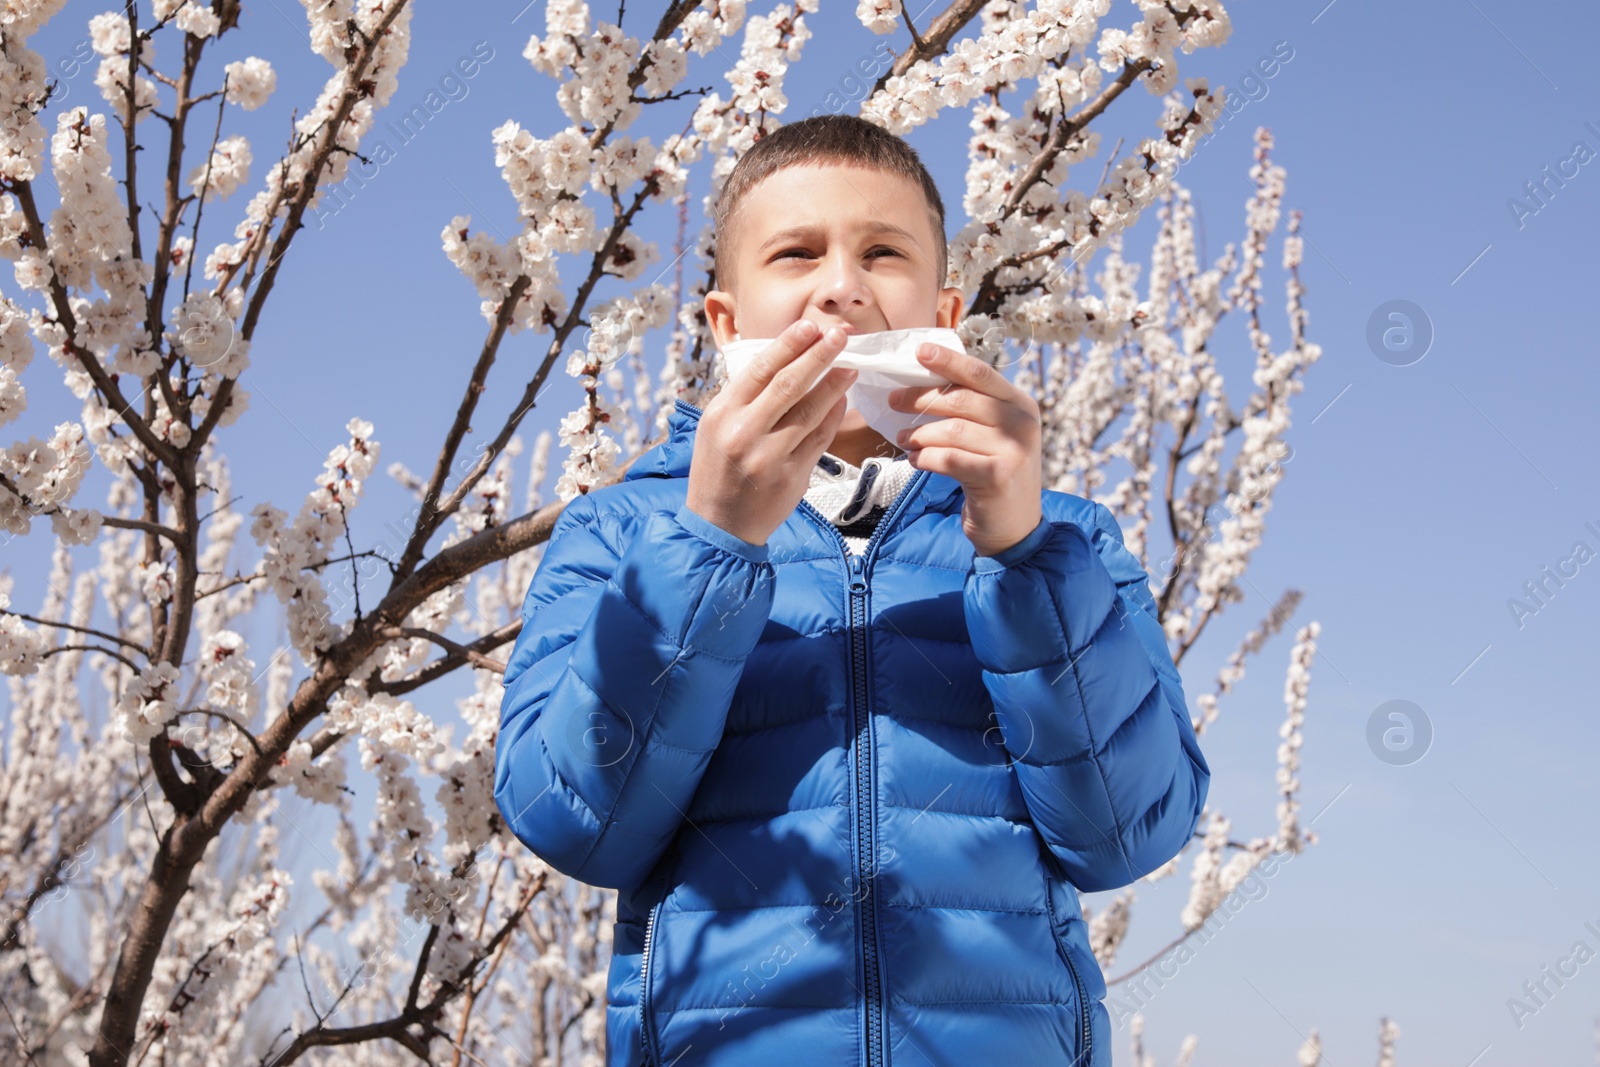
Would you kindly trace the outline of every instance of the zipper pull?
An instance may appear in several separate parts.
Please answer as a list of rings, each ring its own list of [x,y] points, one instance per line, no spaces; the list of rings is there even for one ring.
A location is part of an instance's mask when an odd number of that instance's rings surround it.
[[[849,587],[854,594],[864,592],[866,584],[863,574],[864,560],[861,555],[852,553],[850,561],[851,572],[853,576]]]

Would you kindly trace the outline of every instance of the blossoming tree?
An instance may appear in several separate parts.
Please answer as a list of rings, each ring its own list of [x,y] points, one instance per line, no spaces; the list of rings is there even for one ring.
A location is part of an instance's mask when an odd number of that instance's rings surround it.
[[[0,450],[0,527],[6,538],[54,538],[43,603],[17,606],[0,575],[0,670],[10,677],[0,812],[0,1038],[13,1062],[129,1063],[520,1062],[599,1064],[613,894],[564,879],[508,836],[491,797],[501,658],[521,627],[521,599],[563,503],[612,480],[661,433],[674,397],[699,402],[719,373],[698,299],[711,285],[711,233],[699,230],[700,284],[635,284],[660,253],[636,231],[641,214],[672,205],[687,226],[689,167],[704,162],[716,191],[742,151],[786,118],[785,76],[806,52],[817,0],[747,15],[744,0],[680,0],[603,21],[577,0],[551,0],[522,55],[557,83],[555,105],[496,128],[492,147],[523,226],[509,243],[444,219],[442,249],[477,289],[486,327],[444,440],[390,443],[410,456],[433,454],[427,474],[387,468],[419,501],[403,546],[381,555],[360,528],[362,490],[380,460],[379,426],[353,417],[294,515],[263,499],[248,507],[253,563],[229,572],[242,525],[222,444],[247,405],[251,341],[305,221],[346,173],[399,82],[410,44],[411,0],[303,0],[312,47],[333,69],[243,208],[230,217],[217,202],[251,183],[252,145],[228,131],[230,111],[274,104],[274,68],[262,57],[226,64],[219,85],[202,85],[198,65],[209,44],[239,28],[241,0],[135,2],[88,20],[104,111],[59,105],[43,59],[27,43],[64,0],[12,0],[0,15],[0,246],[15,270],[0,296],[0,427],[25,408],[24,374],[41,344],[77,402],[50,434]],[[962,335],[1041,400],[1048,485],[1108,503],[1149,571],[1178,663],[1239,591],[1283,472],[1292,398],[1320,348],[1306,339],[1296,215],[1281,212],[1284,176],[1259,130],[1243,239],[1210,265],[1198,261],[1190,197],[1174,178],[1225,101],[1204,79],[1179,80],[1177,56],[1227,39],[1229,16],[1216,0],[1138,0],[1131,26],[1106,25],[1111,0],[937,0],[934,16],[915,22],[896,0],[860,0],[861,23],[904,44],[858,97],[859,114],[907,136],[950,109],[969,114],[966,220],[951,241],[949,282],[971,295]],[[1198,841],[1149,880],[1189,862],[1193,892],[1177,924],[1193,933],[1266,857],[1295,854],[1316,838],[1299,823],[1296,773],[1317,623],[1297,630],[1286,683],[1275,829],[1240,842],[1220,811],[1207,812]],[[504,339],[527,330],[543,353],[506,420],[467,451],[473,416]],[[285,855],[302,856],[280,805],[289,792],[332,813],[337,864],[296,883]],[[1096,118],[1145,95],[1162,98],[1152,134],[1095,176]],[[1198,732],[1298,602],[1290,590],[1201,692],[1191,669]],[[560,472],[546,501],[551,434],[526,449],[519,431],[553,373],[565,370],[577,402],[559,426]],[[1246,319],[1253,378],[1245,401],[1229,403],[1212,342],[1229,313]],[[1275,350],[1262,319],[1268,241],[1286,216],[1288,340]],[[1133,889],[1092,914],[1097,954],[1110,970],[1127,935]],[[264,594],[287,619],[290,648],[250,647],[238,626]],[[690,63],[738,43],[722,92],[681,89]],[[1123,256],[1123,232],[1153,204],[1160,218],[1147,275]],[[69,958],[44,929],[64,913],[87,930],[83,953]],[[678,114],[661,140],[626,133],[647,107]],[[112,486],[98,507],[78,491],[96,461]],[[465,674],[473,691],[449,710],[429,692]],[[644,339],[666,333],[664,366],[646,368]],[[151,204],[144,161],[164,161],[165,181]],[[356,827],[351,797],[369,795],[375,824]],[[51,405],[71,403],[35,374],[29,387]],[[524,496],[513,503],[514,461],[528,451]],[[1171,544],[1164,560],[1151,559],[1156,526]],[[178,57],[158,68],[156,41]]]

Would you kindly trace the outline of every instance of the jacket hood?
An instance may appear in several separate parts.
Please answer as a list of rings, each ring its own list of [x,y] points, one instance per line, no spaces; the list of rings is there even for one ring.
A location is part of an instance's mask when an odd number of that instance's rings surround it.
[[[625,473],[623,480],[628,481],[650,476],[671,477],[688,477],[694,447],[695,433],[702,410],[678,397],[668,421],[668,434],[665,441],[647,450]],[[959,482],[947,475],[934,472],[918,471],[909,487],[912,494],[920,494],[924,505],[931,507],[943,501],[959,489]]]
[[[694,433],[702,410],[678,398],[675,403],[675,408],[668,421],[668,434],[665,441],[647,450],[625,473],[623,480],[628,481],[647,476],[688,477],[694,444]]]

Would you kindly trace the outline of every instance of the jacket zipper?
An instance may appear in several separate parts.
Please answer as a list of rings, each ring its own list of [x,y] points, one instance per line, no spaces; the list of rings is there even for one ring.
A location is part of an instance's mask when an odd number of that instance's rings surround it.
[[[879,522],[861,555],[853,556],[836,526],[802,498],[798,506],[819,526],[830,532],[854,576],[851,581],[852,679],[857,697],[855,732],[857,738],[858,766],[856,789],[858,819],[865,818],[865,832],[858,832],[858,873],[863,873],[875,850],[870,834],[875,839],[875,806],[871,802],[871,747],[863,733],[870,720],[868,688],[864,667],[866,637],[865,618],[865,562],[918,487],[926,480],[926,472],[917,472]],[[868,1023],[868,1063],[874,1065],[881,1056],[882,1030],[881,980],[876,952],[875,897],[864,910],[863,959],[867,985]],[[641,1036],[646,1065],[660,1064],[660,1054],[653,1025],[650,973],[655,925],[665,896],[652,905],[647,917],[642,950],[639,1005]]]
[[[866,678],[866,586],[861,557],[855,556],[850,561],[853,576],[850,583],[852,660],[851,673],[855,694],[853,728],[857,756],[855,783],[858,825],[857,840],[857,871],[862,883],[858,885],[866,904],[861,913],[863,965],[867,1016],[867,1067],[877,1067],[881,1053],[883,1016],[880,968],[876,940],[876,891],[866,887],[875,885],[876,872],[868,873],[868,865],[875,855],[871,753],[871,712],[868,704],[870,687]]]
[[[868,589],[865,567],[883,536],[927,477],[926,471],[918,471],[903,489],[878,524],[860,555],[852,555],[839,529],[802,498],[798,508],[831,533],[845,557],[851,576],[849,587],[850,626],[852,646],[851,675],[855,697],[852,727],[857,760],[855,787],[857,830],[857,877],[864,878],[875,856],[876,816],[872,785],[870,688],[865,669],[867,630],[866,604]],[[867,893],[866,907],[862,909],[862,949],[867,1021],[867,1067],[879,1067],[883,1057],[883,1001],[876,932],[876,893]]]
[[[651,1025],[649,967],[651,958],[652,934],[659,910],[664,902],[664,897],[653,905],[648,915],[645,929],[640,976],[641,988],[639,1000],[641,1036],[647,1065],[659,1063],[659,1051],[655,1046],[653,1029]]]
[[[866,645],[866,566],[880,542],[915,493],[927,481],[928,471],[917,471],[880,520],[860,555],[852,555],[838,527],[802,498],[797,508],[832,537],[853,576],[850,582],[850,611],[852,638],[851,676],[857,698],[853,726],[857,751],[856,810],[858,829],[857,874],[862,876],[875,853],[876,807],[873,802],[870,730],[869,688],[864,669]],[[876,942],[876,894],[871,894],[863,914],[863,963],[866,985],[868,1067],[878,1067],[882,1059],[883,1013],[880,970]],[[659,1064],[659,1054],[650,1044],[648,1009],[649,987],[643,984],[640,999],[647,1062]],[[641,982],[647,977],[651,931],[659,901],[647,922]],[[679,400],[694,413],[697,422],[703,410]]]
[[[1066,963],[1073,978],[1079,1007],[1080,1031],[1079,1045],[1081,1053],[1074,1067],[1089,1067],[1093,1064],[1092,1053],[1092,1032],[1085,988],[1071,955],[1057,933],[1056,916],[1048,878],[1046,884],[1046,901],[1052,936],[1060,955]]]

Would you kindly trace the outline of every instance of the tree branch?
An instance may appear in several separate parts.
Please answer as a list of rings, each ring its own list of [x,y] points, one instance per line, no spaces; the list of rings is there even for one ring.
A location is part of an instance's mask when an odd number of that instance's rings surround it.
[[[97,637],[114,642],[137,651],[148,659],[152,658],[149,650],[138,643],[95,629],[38,617],[25,613],[13,611],[9,609],[0,609],[0,614],[10,614],[26,621]]]
[[[425,639],[449,651],[450,656],[424,666],[424,672],[437,664],[448,664],[450,669],[465,663],[501,674],[506,670],[506,664],[483,655],[483,649],[496,647],[515,637],[522,627],[521,617],[514,622],[465,646],[424,628],[405,626],[388,627],[378,635],[389,638],[412,637]],[[384,691],[394,692],[392,686],[400,683],[387,683]],[[446,673],[446,669],[439,669],[433,678]],[[417,680],[409,689],[424,684],[422,680]],[[418,677],[414,675],[399,682],[409,682]],[[379,691],[377,687],[371,687],[368,692]]]

